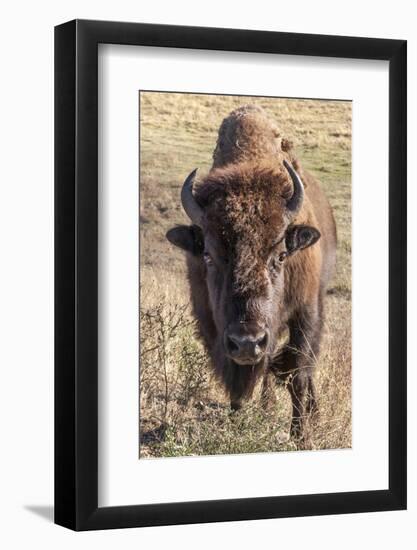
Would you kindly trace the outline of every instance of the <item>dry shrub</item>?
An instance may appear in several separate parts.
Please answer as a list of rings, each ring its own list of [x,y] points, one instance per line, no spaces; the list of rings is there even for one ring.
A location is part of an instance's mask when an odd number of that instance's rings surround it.
[[[195,337],[195,323],[190,315],[188,305],[171,304],[161,301],[152,307],[140,310],[140,402],[141,434],[148,433],[156,429],[157,433],[164,433],[167,426],[176,424],[184,414],[185,409],[205,394],[208,384],[207,358],[201,345]]]

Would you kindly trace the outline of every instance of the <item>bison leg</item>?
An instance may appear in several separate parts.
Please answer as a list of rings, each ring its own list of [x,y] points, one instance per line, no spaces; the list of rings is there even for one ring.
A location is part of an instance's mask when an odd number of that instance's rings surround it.
[[[271,411],[276,404],[275,384],[274,383],[272,374],[268,369],[263,376],[261,392],[261,404],[265,411]]]
[[[303,438],[305,431],[305,408],[304,406],[306,385],[306,377],[299,372],[292,376],[288,386],[292,401],[292,416],[290,433],[291,437],[298,439]]]
[[[232,398],[231,401],[230,406],[232,411],[234,412],[240,410],[242,407],[242,400],[237,398]]]
[[[314,373],[312,373],[309,379],[308,383],[307,398],[306,411],[308,416],[312,419],[317,420],[319,415],[319,412],[317,402],[315,385],[314,380]]]
[[[292,411],[291,436],[302,440],[306,438],[306,418],[317,412],[316,394],[313,376],[321,339],[322,323],[320,312],[321,308],[311,308],[306,308],[289,323],[290,333],[290,340],[282,359],[280,371],[288,376],[288,388],[292,401]]]

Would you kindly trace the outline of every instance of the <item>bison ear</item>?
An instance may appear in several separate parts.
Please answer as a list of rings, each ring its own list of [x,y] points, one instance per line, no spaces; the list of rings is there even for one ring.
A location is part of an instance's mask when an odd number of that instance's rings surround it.
[[[307,248],[317,242],[321,235],[319,231],[315,228],[310,226],[304,225],[296,225],[289,228],[286,235],[286,247],[289,254],[292,254],[298,250],[301,250]]]
[[[204,249],[204,243],[202,231],[198,226],[190,226],[180,225],[169,230],[166,234],[166,238],[174,245],[194,255],[202,254]]]

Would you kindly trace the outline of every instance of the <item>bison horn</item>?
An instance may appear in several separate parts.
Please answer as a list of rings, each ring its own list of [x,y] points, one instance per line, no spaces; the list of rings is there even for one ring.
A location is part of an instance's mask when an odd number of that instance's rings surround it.
[[[181,192],[181,199],[182,205],[186,213],[195,225],[201,226],[202,219],[203,215],[203,211],[196,201],[193,194],[193,184],[197,170],[196,168],[193,172],[191,172],[184,182]]]
[[[293,168],[290,163],[284,160],[284,165],[289,173],[293,182],[293,187],[294,189],[292,197],[288,200],[286,205],[288,209],[295,215],[298,213],[302,205],[304,197],[304,187],[302,182],[298,174]]]

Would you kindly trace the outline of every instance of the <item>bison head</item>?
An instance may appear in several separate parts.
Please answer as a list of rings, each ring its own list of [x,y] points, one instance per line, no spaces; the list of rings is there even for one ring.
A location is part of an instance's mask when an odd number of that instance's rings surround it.
[[[208,292],[210,309],[217,333],[217,345],[226,359],[237,366],[258,365],[276,350],[279,333],[286,320],[285,310],[288,306],[288,288],[291,283],[290,257],[300,250],[309,247],[319,239],[320,233],[316,228],[305,225],[295,225],[295,219],[300,212],[304,199],[304,187],[301,179],[290,163],[286,161],[277,167],[252,165],[242,163],[214,170],[194,189],[195,169],[184,182],[181,194],[182,206],[194,225],[176,227],[167,232],[167,237],[172,243],[199,258],[202,264]]]

